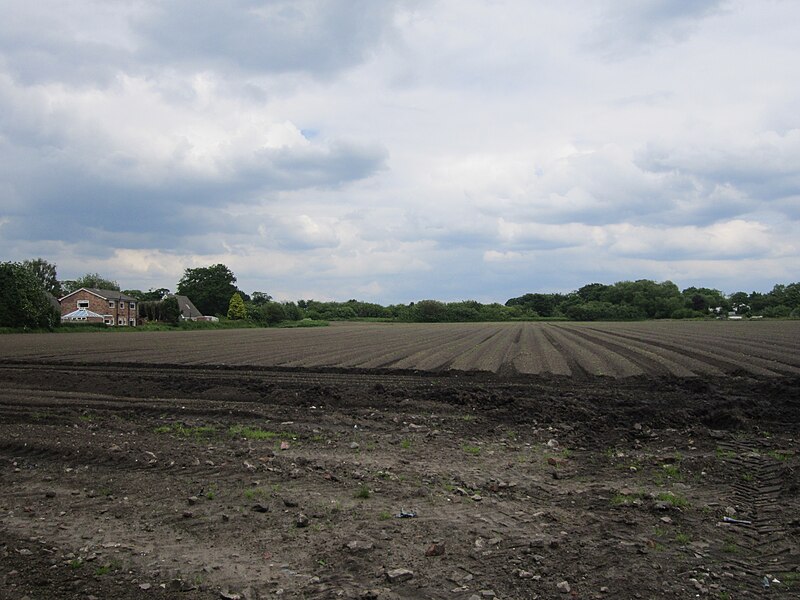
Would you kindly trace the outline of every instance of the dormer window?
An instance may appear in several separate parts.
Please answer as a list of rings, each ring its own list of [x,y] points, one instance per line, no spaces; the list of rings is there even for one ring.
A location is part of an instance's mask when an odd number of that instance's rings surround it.
[[[77,308],[80,309],[88,309],[89,307],[89,301],[85,300],[81,300],[77,301]]]

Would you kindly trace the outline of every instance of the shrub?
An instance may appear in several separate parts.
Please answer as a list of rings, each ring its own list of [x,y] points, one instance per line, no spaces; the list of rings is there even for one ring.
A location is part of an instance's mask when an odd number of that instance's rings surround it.
[[[52,329],[60,323],[60,312],[51,302],[43,286],[30,270],[18,263],[5,262],[0,264],[0,327],[10,327],[28,329]]]

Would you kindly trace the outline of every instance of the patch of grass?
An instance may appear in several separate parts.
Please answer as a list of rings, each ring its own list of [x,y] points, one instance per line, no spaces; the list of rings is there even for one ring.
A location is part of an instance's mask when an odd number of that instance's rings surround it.
[[[783,572],[779,573],[777,577],[786,587],[791,588],[797,587],[800,582],[800,572],[793,571],[795,572]]]
[[[310,440],[313,442],[322,442],[324,441],[324,437],[321,435],[315,435],[310,438]]]
[[[186,426],[182,424],[176,423],[171,425],[164,425],[157,427],[154,431],[159,434],[170,433],[181,437],[197,439],[211,437],[216,433],[215,427],[210,425],[196,426]]]
[[[400,443],[400,447],[403,449],[408,449],[410,448],[412,444],[411,440],[406,438],[407,439],[403,439]]]
[[[371,496],[371,491],[367,486],[363,485],[358,488],[358,489],[354,495],[355,499],[369,499]]]
[[[466,445],[466,444],[462,446],[462,450],[466,453],[471,455],[476,456],[480,455],[481,451],[481,447],[472,445]]]
[[[84,565],[84,561],[80,558],[76,558],[72,560],[69,563],[70,568],[74,569],[78,569],[82,567]]]
[[[677,533],[675,537],[675,541],[680,544],[685,545],[689,543],[690,539],[689,535],[681,532]]]
[[[379,521],[380,520],[387,520],[391,519],[392,515],[387,511],[381,511],[378,516]]]
[[[772,450],[767,453],[767,455],[779,461],[785,461],[789,459],[791,455],[790,453],[783,452],[776,450]]]
[[[265,492],[262,488],[249,488],[244,491],[244,495],[246,499],[251,501],[257,498],[264,496]]]
[[[723,448],[718,446],[715,451],[717,459],[729,459],[736,458],[736,453],[730,450],[726,450]]]
[[[91,414],[81,414],[78,419],[84,422],[91,422],[95,420],[95,416]]]
[[[461,417],[461,419],[466,422],[471,422],[475,421],[476,417],[475,415],[471,414],[466,414]]]
[[[296,440],[299,436],[291,432],[280,432],[262,429],[255,427],[236,425],[229,428],[228,432],[232,437],[243,438],[249,440]]]
[[[687,499],[679,495],[669,492],[663,492],[658,495],[657,498],[659,501],[666,502],[673,507],[678,508],[685,508],[689,506],[689,503]]]
[[[663,472],[666,476],[671,478],[676,479],[682,478],[678,464],[666,464],[662,466]]]
[[[111,572],[120,569],[120,563],[116,561],[112,561],[111,563],[107,563],[96,568],[95,571],[95,576],[99,576],[98,577],[106,575]]]
[[[628,494],[616,493],[611,499],[611,504],[615,506],[627,506],[632,504],[637,501],[641,500],[642,496],[640,493],[636,493]]]
[[[740,550],[739,546],[732,540],[728,539],[723,543],[722,548],[722,552],[730,554],[739,554]]]
[[[746,482],[751,482],[754,480],[754,476],[752,473],[748,472],[742,475],[742,480]]]

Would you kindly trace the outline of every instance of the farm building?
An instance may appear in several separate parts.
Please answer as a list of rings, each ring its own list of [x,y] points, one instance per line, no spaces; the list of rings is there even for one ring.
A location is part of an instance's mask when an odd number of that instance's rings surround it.
[[[205,321],[218,321],[218,317],[209,316],[205,316],[199,311],[188,297],[183,295],[174,295],[174,296],[178,302],[180,313],[180,320]]]
[[[73,321],[101,322],[110,326],[136,326],[138,322],[137,315],[137,299],[117,291],[92,288],[81,288],[59,299],[62,321]],[[89,314],[99,316],[102,320],[95,321],[96,317]],[[85,311],[85,314],[79,311]]]

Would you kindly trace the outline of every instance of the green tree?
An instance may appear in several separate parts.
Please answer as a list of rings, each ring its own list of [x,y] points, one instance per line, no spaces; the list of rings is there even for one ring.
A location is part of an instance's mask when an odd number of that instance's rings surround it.
[[[31,271],[36,278],[42,285],[45,290],[57,298],[62,295],[62,290],[61,285],[57,277],[56,265],[48,262],[40,257],[32,260],[26,260],[22,263],[24,267]]]
[[[67,280],[62,282],[62,285],[64,294],[68,294],[82,288],[92,288],[108,290],[120,291],[120,287],[118,281],[107,279],[97,273],[88,273],[83,276],[75,280]]]
[[[42,328],[51,329],[57,326],[60,321],[60,312],[51,302],[41,281],[35,276],[31,270],[19,263],[4,262],[0,264],[0,326],[28,329]]]
[[[230,299],[227,314],[228,319],[239,320],[247,318],[247,311],[243,300],[240,294],[238,292],[233,294]]]
[[[203,315],[223,315],[227,312],[232,295],[238,291],[235,285],[236,278],[229,268],[222,264],[211,265],[213,266],[190,269],[186,269],[177,287],[177,294],[188,296]]]
[[[259,306],[263,305],[272,300],[272,296],[264,292],[254,291],[251,297],[251,301],[253,305]]]

